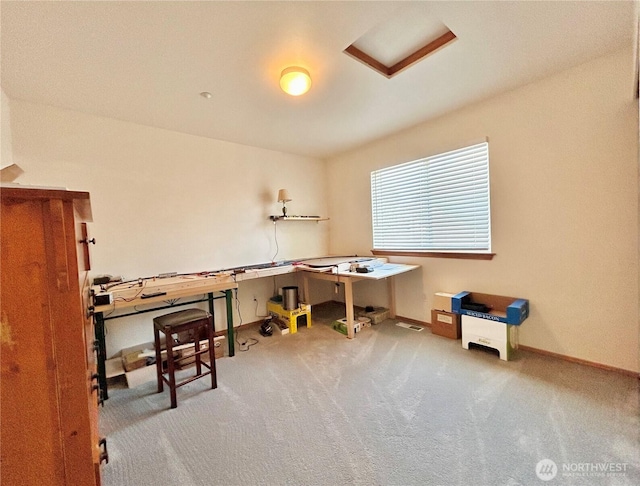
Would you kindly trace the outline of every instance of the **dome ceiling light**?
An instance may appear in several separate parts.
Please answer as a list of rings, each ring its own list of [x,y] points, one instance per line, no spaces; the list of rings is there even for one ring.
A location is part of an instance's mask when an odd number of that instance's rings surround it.
[[[293,96],[298,96],[307,92],[311,86],[311,78],[308,71],[303,68],[295,66],[286,68],[282,71],[280,81],[280,87],[284,92]]]

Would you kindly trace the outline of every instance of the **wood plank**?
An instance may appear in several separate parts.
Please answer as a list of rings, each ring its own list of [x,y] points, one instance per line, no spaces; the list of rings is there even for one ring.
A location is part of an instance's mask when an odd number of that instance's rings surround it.
[[[390,77],[389,68],[385,65],[371,56],[365,53],[356,47],[352,44],[345,49],[344,52],[353,58],[359,61],[368,66],[377,72],[388,78]]]
[[[373,255],[380,256],[391,256],[414,257],[437,258],[467,259],[478,260],[492,260],[496,253],[474,253],[452,252],[440,252],[409,250],[410,251],[400,250],[386,250],[372,249],[371,251]]]
[[[125,374],[124,366],[123,366],[121,357],[117,357],[106,360],[105,364],[106,366],[106,377],[110,378],[123,375]]]
[[[449,30],[444,34],[426,45],[389,68],[388,69],[389,77],[392,77],[431,54],[435,53],[438,50],[457,39],[456,35]]]
[[[96,312],[108,312],[118,309],[163,302],[184,297],[190,297],[201,293],[204,294],[238,288],[238,284],[229,277],[196,277],[192,278],[173,277],[165,279],[143,279],[143,286],[133,286],[129,288],[119,289],[115,287],[109,290],[113,295],[114,303],[95,307]],[[166,292],[165,295],[142,299],[142,294],[150,294],[155,292]],[[132,283],[123,285],[136,285]]]
[[[4,199],[42,200],[58,199],[68,201],[72,201],[77,199],[90,200],[90,195],[88,192],[78,191],[70,191],[65,189],[31,188],[27,186],[21,187],[8,187],[2,186],[0,192],[0,196]]]
[[[439,50],[458,38],[452,31],[448,31],[390,67],[387,66],[370,55],[361,50],[352,44],[343,51],[351,57],[364,64],[387,78],[391,78],[416,63]]]

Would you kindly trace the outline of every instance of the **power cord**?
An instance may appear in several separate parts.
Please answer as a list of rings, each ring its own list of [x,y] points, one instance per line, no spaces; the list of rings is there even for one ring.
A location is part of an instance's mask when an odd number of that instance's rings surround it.
[[[274,238],[276,246],[276,251],[274,255],[271,260],[273,264],[279,251],[279,247],[277,237],[277,222],[275,221],[273,222],[274,226]]]
[[[239,323],[234,333],[235,335],[235,340],[238,346],[238,351],[244,352],[248,351],[250,347],[254,345],[259,343],[258,339],[250,337],[243,341],[240,341],[240,328],[243,322],[240,310],[240,301],[238,297],[238,290],[236,287],[235,291],[235,295],[236,309],[239,319]]]
[[[258,308],[259,302],[258,304],[258,299],[254,297],[255,307],[255,312],[254,312],[256,317],[264,318],[269,317],[269,314],[263,315],[258,314]]]

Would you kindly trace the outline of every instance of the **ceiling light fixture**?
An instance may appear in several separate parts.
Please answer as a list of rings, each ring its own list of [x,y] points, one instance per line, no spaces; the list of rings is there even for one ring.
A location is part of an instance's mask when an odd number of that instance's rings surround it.
[[[287,68],[282,71],[280,81],[280,86],[284,92],[293,96],[298,96],[307,92],[311,86],[311,79],[309,73],[306,69],[299,67],[293,66]]]

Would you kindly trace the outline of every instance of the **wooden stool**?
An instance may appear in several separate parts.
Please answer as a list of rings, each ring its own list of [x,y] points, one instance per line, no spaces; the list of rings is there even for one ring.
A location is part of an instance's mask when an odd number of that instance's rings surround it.
[[[171,408],[177,408],[176,388],[211,374],[211,389],[217,388],[217,382],[215,360],[213,319],[210,313],[199,309],[187,309],[154,318],[154,331],[156,362],[158,386],[158,393],[163,392],[165,381],[170,388]],[[195,347],[195,354],[179,358],[174,358],[173,347],[174,343],[173,334],[185,333],[189,335],[189,341],[193,342]],[[176,384],[175,371],[175,362],[195,356],[196,375]],[[162,365],[160,332],[165,333],[165,338],[167,358],[167,364],[166,377]],[[207,335],[208,349],[200,350],[200,339],[203,334]],[[200,356],[205,353],[209,354],[209,364],[203,361]],[[208,371],[202,373],[202,366],[206,367]]]

